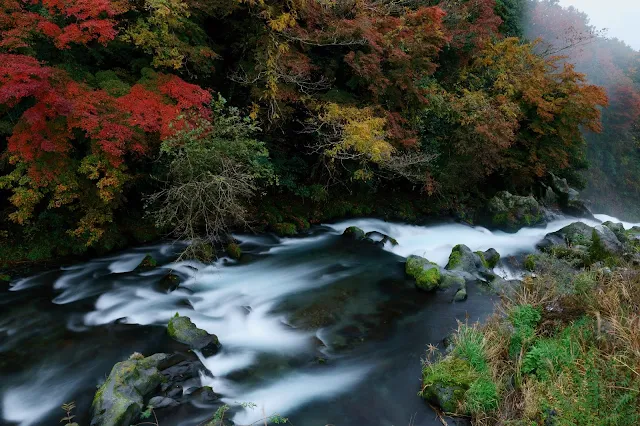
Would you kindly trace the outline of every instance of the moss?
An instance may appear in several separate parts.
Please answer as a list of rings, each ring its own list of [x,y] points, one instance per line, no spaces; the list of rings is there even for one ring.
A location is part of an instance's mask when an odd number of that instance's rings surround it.
[[[465,395],[473,383],[479,377],[468,362],[457,357],[449,356],[436,363],[425,366],[422,371],[423,379],[423,389],[421,396],[425,399],[438,403],[445,412],[454,413],[459,411],[458,408],[464,401]]]
[[[479,257],[483,266],[486,268],[492,268],[489,263],[486,259],[484,255],[484,252],[480,251],[476,251],[475,254],[477,254]],[[495,264],[494,265],[495,267]]]
[[[234,259],[239,260],[242,255],[242,250],[238,244],[233,242],[228,244],[226,250],[229,256]]]
[[[495,225],[506,225],[509,221],[509,214],[505,212],[495,214],[492,218],[492,223]]]
[[[153,268],[157,267],[157,262],[155,258],[154,258],[149,254],[147,254],[142,261],[139,266],[141,268]]]
[[[441,274],[437,265],[425,259],[415,256],[409,256],[405,265],[405,270],[407,274],[415,279],[417,287],[429,291],[437,288],[441,280]]]
[[[452,250],[451,255],[450,253],[447,269],[453,269],[460,265],[462,260],[462,256],[460,250],[461,250],[461,246],[460,245],[456,245]]]
[[[344,236],[347,236],[354,239],[359,240],[365,239],[366,235],[364,231],[360,228],[355,226],[351,226],[347,228],[346,228],[344,232],[343,233]]]
[[[277,223],[273,225],[272,226],[274,232],[280,236],[292,236],[297,234],[297,229],[295,224],[287,222],[283,222],[281,223]]]
[[[10,282],[11,281],[11,277],[9,275],[5,274],[0,274],[0,281]]]

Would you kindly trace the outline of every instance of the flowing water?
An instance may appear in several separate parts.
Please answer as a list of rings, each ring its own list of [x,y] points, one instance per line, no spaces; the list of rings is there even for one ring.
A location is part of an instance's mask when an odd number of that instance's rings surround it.
[[[450,293],[420,293],[404,275],[404,259],[411,254],[421,255],[444,266],[453,245],[466,244],[473,250],[497,249],[504,258],[533,251],[543,236],[576,220],[568,218],[537,228],[524,228],[514,235],[453,223],[422,226],[395,224],[372,219],[353,220],[313,228],[305,237],[281,239],[270,235],[237,237],[245,254],[241,262],[223,259],[209,266],[194,262],[171,262],[180,247],[165,245],[145,247],[66,268],[51,271],[0,286],[0,425],[58,425],[61,403],[75,400],[80,425],[89,425],[89,407],[95,391],[115,363],[134,353],[172,352],[178,347],[166,336],[166,324],[176,312],[190,317],[197,326],[217,335],[224,347],[217,355],[201,359],[208,370],[192,386],[210,385],[232,409],[233,421],[246,425],[274,412],[288,417],[293,425],[440,425],[431,409],[416,395],[420,387],[420,361],[428,344],[437,344],[456,327],[456,321],[478,322],[492,312],[495,298],[479,286],[469,285],[469,300],[452,305]],[[158,412],[161,426],[196,425],[211,416],[216,407],[188,404],[168,413]],[[382,247],[341,238],[342,230],[352,225],[394,236],[400,245]],[[170,269],[182,278],[181,286],[173,292],[163,286],[161,279]],[[161,267],[139,272],[136,267],[147,253],[154,256]],[[517,275],[505,260],[495,270],[505,276]]]

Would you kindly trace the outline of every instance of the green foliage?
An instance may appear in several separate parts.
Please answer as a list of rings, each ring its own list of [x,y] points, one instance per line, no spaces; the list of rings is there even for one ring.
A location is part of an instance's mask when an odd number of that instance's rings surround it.
[[[62,410],[66,413],[65,417],[61,418],[60,422],[65,422],[65,426],[79,426],[78,423],[72,421],[76,416],[72,414],[73,410],[76,408],[75,403],[76,402],[72,402],[70,403],[66,403],[61,406]]]
[[[468,412],[473,415],[478,414],[492,412],[498,408],[499,397],[496,384],[491,380],[486,377],[480,377],[472,383],[465,395],[465,407]]]
[[[474,370],[482,374],[488,373],[488,367],[485,353],[484,336],[481,331],[474,327],[470,327],[465,325],[461,325],[456,333],[454,337],[454,344],[455,346],[453,354],[468,361]]]
[[[509,319],[514,329],[509,346],[509,351],[510,357],[515,358],[520,354],[523,349],[526,349],[535,335],[536,328],[541,318],[541,310],[530,305],[518,305],[509,313]]]
[[[610,255],[604,246],[599,235],[598,234],[595,229],[592,231],[591,244],[589,247],[589,258],[592,263],[600,261],[604,261],[608,259]]]
[[[237,260],[242,256],[242,250],[238,244],[233,242],[227,245],[227,249],[226,250],[230,257]]]
[[[536,255],[532,254],[525,256],[524,265],[525,269],[532,272],[535,270],[536,266]]]

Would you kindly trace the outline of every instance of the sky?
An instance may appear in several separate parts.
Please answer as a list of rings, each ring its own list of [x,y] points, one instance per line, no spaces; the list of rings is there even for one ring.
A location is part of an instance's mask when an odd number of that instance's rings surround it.
[[[617,38],[622,40],[635,49],[640,51],[640,0],[560,0],[560,4],[564,6],[573,6],[587,14],[590,18],[591,24],[599,29],[608,28],[607,36],[613,38]]]

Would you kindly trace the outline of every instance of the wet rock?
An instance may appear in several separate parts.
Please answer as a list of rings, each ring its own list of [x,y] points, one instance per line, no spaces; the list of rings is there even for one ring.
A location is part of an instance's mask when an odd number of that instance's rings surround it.
[[[346,229],[345,230],[342,235],[345,237],[355,240],[363,240],[367,237],[366,236],[365,232],[361,229],[355,226],[351,226]]]
[[[204,367],[197,358],[193,360],[185,360],[173,366],[161,370],[161,374],[165,377],[165,388],[169,389],[171,384],[180,383],[199,376],[199,373]]]
[[[467,293],[466,288],[461,288],[463,289],[459,289],[454,296],[453,301],[456,302],[461,302],[466,300],[467,298]]]
[[[489,202],[487,207],[488,219],[485,221],[492,226],[510,232],[514,232],[525,226],[532,226],[544,223],[545,220],[542,208],[532,195],[526,197],[513,195],[505,190],[496,194]]]
[[[164,379],[158,369],[159,363],[169,357],[165,354],[156,354],[145,358],[139,354],[135,354],[130,359],[116,364],[112,369],[108,378],[96,393],[92,405],[92,417],[91,426],[129,426],[138,416],[143,408],[144,398],[153,392]]]
[[[170,321],[168,325],[168,330],[169,336],[175,340],[188,346],[192,349],[200,350],[204,356],[212,356],[219,350],[220,344],[217,336],[210,334],[204,330],[197,328],[189,318],[185,316],[180,317],[177,313]]]
[[[446,265],[445,270],[463,272],[471,276],[471,279],[480,279],[484,281],[495,279],[495,275],[492,272],[487,261],[482,252],[482,257],[477,253],[472,252],[466,245],[457,245],[452,249],[447,266]]]
[[[430,291],[437,289],[441,282],[442,275],[440,271],[440,267],[436,264],[427,260],[428,259],[413,255],[406,259],[405,270],[406,274],[414,278],[417,287],[423,290]]]
[[[136,270],[146,270],[151,269],[157,267],[157,261],[154,257],[149,254],[147,254],[136,268]]]
[[[180,278],[174,273],[170,272],[161,279],[159,285],[161,289],[167,292],[171,292],[176,290],[180,284]]]
[[[500,259],[500,254],[494,249],[492,248],[483,252],[479,252],[477,253],[481,258],[485,267],[492,269],[497,265]],[[482,253],[482,256],[479,254]]]
[[[575,222],[555,232],[547,234],[542,241],[538,243],[537,248],[543,251],[549,252],[559,248],[565,248],[569,246],[580,246],[587,247],[591,245],[591,239],[593,231],[593,228],[581,222]]]
[[[566,179],[557,177],[552,173],[550,173],[551,178],[550,185],[557,197],[557,203],[563,213],[573,216],[578,217],[593,218],[593,215],[586,205],[579,199],[579,192],[568,185]]]
[[[203,403],[210,403],[216,401],[218,397],[210,386],[205,386],[195,390],[189,394],[190,399]]]
[[[613,232],[617,238],[621,243],[625,243],[629,241],[629,237],[626,230],[621,223],[615,223],[608,221],[601,224]]]
[[[148,404],[156,409],[175,407],[179,405],[177,401],[173,399],[168,397],[157,396],[152,398],[151,398]]]
[[[384,246],[388,242],[393,246],[398,245],[398,241],[394,238],[380,232],[376,231],[365,233],[366,239],[370,240],[376,244]]]
[[[453,271],[441,270],[441,279],[438,287],[444,289],[448,288],[452,288],[461,289],[466,287],[466,279],[462,275],[458,273]]]

